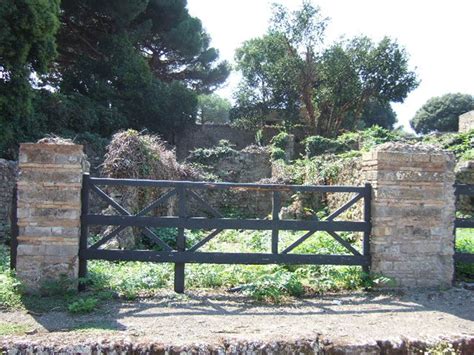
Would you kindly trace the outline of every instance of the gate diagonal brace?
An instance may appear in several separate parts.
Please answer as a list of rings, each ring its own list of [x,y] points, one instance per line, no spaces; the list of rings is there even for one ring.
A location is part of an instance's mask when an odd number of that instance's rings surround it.
[[[327,221],[331,221],[333,220],[341,214],[351,207],[359,200],[364,197],[362,193],[358,193],[357,195],[353,197],[353,198],[338,209],[326,218]]]
[[[176,194],[176,190],[174,189],[167,192],[156,200],[140,211],[136,215],[132,215],[129,211],[124,208],[109,196],[102,190],[93,184],[91,187],[94,192],[100,197],[107,202],[119,212],[120,212],[124,215],[131,216],[143,216],[154,208],[167,200],[171,197]],[[119,226],[103,238],[91,246],[89,247],[92,249],[97,249],[112,239],[116,236],[122,231],[128,227],[126,226]],[[141,232],[150,239],[154,241],[159,245],[166,251],[171,251],[173,250],[168,244],[164,242],[152,231],[148,228],[144,226],[144,231]]]

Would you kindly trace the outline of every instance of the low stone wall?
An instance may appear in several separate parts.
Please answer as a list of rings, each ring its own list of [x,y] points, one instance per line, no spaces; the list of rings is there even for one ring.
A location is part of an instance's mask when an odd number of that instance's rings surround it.
[[[459,128],[458,130],[460,133],[467,132],[474,129],[474,110],[463,114],[459,116]]]
[[[10,236],[11,212],[13,197],[14,188],[16,184],[17,168],[17,162],[0,159],[0,241],[4,240]]]
[[[272,173],[272,169],[269,152],[266,148],[254,146],[249,146],[240,151],[235,152],[216,160],[212,165],[213,171],[222,181],[229,182],[242,182],[240,183],[255,182],[264,179],[270,178]]]

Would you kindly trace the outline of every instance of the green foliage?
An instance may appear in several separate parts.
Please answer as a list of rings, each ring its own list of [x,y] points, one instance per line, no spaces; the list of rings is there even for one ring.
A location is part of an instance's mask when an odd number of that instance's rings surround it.
[[[30,75],[34,72],[38,74],[45,74],[50,63],[56,55],[56,48],[55,35],[59,25],[59,0],[40,0],[36,1],[20,0],[5,0],[0,3],[0,150],[0,157],[15,158],[16,143],[21,140],[32,139],[37,133],[38,127],[37,123],[32,117],[33,112],[32,101],[34,93],[30,83]]]
[[[343,151],[349,148],[344,144],[335,139],[331,139],[320,136],[309,136],[304,141],[305,146],[305,150],[307,157],[312,157],[320,155],[324,153],[338,153]]]
[[[209,165],[217,160],[229,155],[235,152],[234,146],[227,140],[220,140],[216,146],[209,148],[199,148],[192,151],[190,153],[186,160],[191,163],[197,163],[205,165]]]
[[[41,283],[40,287],[40,291],[41,295],[46,296],[54,296],[71,295],[77,291],[75,290],[76,286],[75,282],[69,278],[65,275],[61,275],[58,280],[46,280]]]
[[[264,301],[276,303],[280,302],[284,296],[301,297],[304,293],[303,285],[296,275],[293,273],[282,270],[279,270],[269,275],[264,275],[251,284],[247,285],[244,290],[244,294],[248,295],[258,301]]]
[[[278,160],[284,160],[286,159],[286,155],[285,150],[282,149],[278,147],[271,147],[271,160],[275,161]]]
[[[67,308],[70,313],[75,314],[84,314],[93,312],[96,308],[99,302],[99,300],[93,297],[83,297],[85,298],[80,298],[70,303]]]
[[[271,139],[270,144],[273,146],[284,150],[287,146],[289,142],[289,134],[283,131],[281,132],[280,132]]]
[[[29,328],[25,325],[19,324],[13,324],[10,322],[6,323],[0,322],[0,336],[14,335],[23,334],[27,332]]]
[[[425,134],[433,131],[444,132],[454,132],[458,131],[458,116],[474,109],[474,96],[467,94],[456,93],[454,94],[450,93],[439,97],[434,97],[430,99],[416,112],[415,116],[411,119],[410,124],[417,133]]]
[[[440,135],[427,135],[423,137],[423,142],[436,145],[444,149],[452,151],[455,155],[457,159],[462,160],[469,160],[473,156],[474,144],[474,129],[469,132],[461,133],[448,133]]]
[[[388,130],[376,125],[369,128],[361,132],[362,134],[362,145],[361,149],[364,151],[369,151],[377,145],[393,141],[398,141],[403,140],[401,136],[396,132]]]
[[[474,254],[474,229],[457,229],[456,234],[456,243],[455,247],[457,252],[467,253]],[[468,263],[456,262],[456,272],[457,278],[461,280],[474,281],[474,264]]]
[[[2,72],[13,72],[20,67],[29,66],[35,71],[39,73],[45,73],[50,62],[57,55],[56,51],[55,34],[59,27],[59,0],[39,0],[35,1],[21,0],[3,0],[0,5],[0,54],[0,65]]]
[[[382,102],[378,100],[370,99],[365,105],[359,118],[348,114],[346,119],[341,126],[346,129],[364,129],[376,125],[389,130],[393,129],[394,124],[397,122],[397,115],[388,102]]]
[[[21,299],[21,293],[22,289],[21,284],[12,271],[10,271],[10,266],[9,249],[4,245],[0,245],[0,309],[12,309],[21,307],[22,304]]]
[[[9,309],[20,308],[22,304],[21,299],[21,283],[16,278],[12,272],[6,271],[0,272],[0,309]]]
[[[195,121],[199,94],[211,92],[226,80],[230,70],[228,62],[218,62],[218,51],[210,46],[210,36],[205,32],[200,20],[191,16],[186,8],[186,1],[148,0],[122,0],[111,2],[95,2],[88,0],[62,0],[60,9],[58,0],[20,1],[7,0],[0,4],[0,125],[0,156],[14,158],[17,142],[30,141],[51,133],[62,136],[72,136],[78,133],[91,132],[102,137],[108,137],[114,132],[122,128],[148,129],[171,137],[187,124]],[[32,73],[39,74],[33,89],[29,79]],[[47,66],[54,60],[53,69],[47,72]]]
[[[231,107],[231,104],[229,100],[221,97],[216,94],[211,94],[207,95],[198,95],[198,108],[197,121],[202,124],[207,123],[216,123],[223,124],[229,122],[229,115]]]
[[[286,151],[288,147],[289,139],[289,134],[283,131],[273,137],[270,141],[270,146],[271,158],[273,161],[280,160],[286,160]]]
[[[294,124],[303,119],[310,128],[311,133],[323,136],[337,136],[342,128],[349,129],[368,127],[376,123],[391,129],[395,119],[394,113],[390,106],[390,102],[403,102],[409,92],[416,88],[418,84],[415,73],[408,69],[408,56],[403,48],[396,42],[388,38],[382,39],[378,44],[365,37],[358,37],[336,43],[327,48],[323,48],[323,37],[328,21],[322,17],[319,8],[311,5],[309,1],[304,1],[301,9],[291,12],[279,5],[275,6],[273,18],[270,27],[264,36],[246,41],[236,52],[237,69],[241,71],[243,78],[235,95],[236,105],[231,118],[252,123],[256,126],[262,125],[266,119],[280,119],[287,125]]]

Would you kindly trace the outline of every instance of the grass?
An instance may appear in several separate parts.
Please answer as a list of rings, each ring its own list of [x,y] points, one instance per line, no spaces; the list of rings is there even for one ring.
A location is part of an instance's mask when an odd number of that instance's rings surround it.
[[[25,334],[29,329],[30,328],[26,325],[19,324],[5,323],[1,322],[0,325],[0,336],[13,335],[18,335]]]
[[[456,230],[456,251],[458,252],[474,254],[474,228],[461,228]],[[457,279],[470,282],[474,282],[474,264],[470,263],[466,263],[458,262],[456,265],[456,273]]]
[[[38,312],[47,312],[52,310],[67,311],[72,314],[82,314],[102,311],[104,303],[114,298],[129,300],[156,295],[161,289],[172,289],[174,264],[158,263],[93,261],[88,262],[88,277],[84,281],[88,286],[88,292],[77,294],[71,280],[63,279],[55,282],[43,284],[42,297],[22,295],[20,283],[8,269],[8,249],[3,245],[0,249],[0,283],[0,307],[6,309],[25,308]],[[238,265],[186,264],[186,289],[224,289],[237,288],[250,298],[258,301],[277,303],[290,297],[299,297],[305,294],[310,294],[348,290],[370,289],[376,284],[389,282],[386,278],[366,275],[362,272],[360,267],[319,265],[302,266],[298,265]],[[269,252],[271,248],[271,232],[225,231],[203,247],[200,251],[245,252]],[[294,249],[294,253],[307,254],[349,254],[344,248],[331,237],[323,232],[318,232]],[[280,249],[282,250],[302,236],[301,232],[280,232]],[[356,234],[341,234],[342,238],[350,242],[357,248],[361,248],[361,236]],[[194,233],[190,232],[186,237],[194,243],[205,236],[204,232]],[[166,231],[170,235],[174,233]]]
[[[259,301],[279,302],[286,297],[294,296],[298,297],[306,293],[317,293],[346,290],[367,289],[376,284],[387,280],[380,277],[370,277],[361,272],[360,267],[340,266],[241,265],[187,264],[185,277],[187,289],[225,289],[237,287],[250,297]],[[108,290],[122,298],[131,299],[152,295],[164,288],[173,288],[173,264],[159,263],[90,261],[89,266],[89,276],[87,282],[89,289],[95,292]],[[271,234],[267,232],[249,232],[225,231],[206,245],[202,250],[207,251],[238,252],[266,252],[270,251]],[[295,249],[295,252],[303,254],[347,254],[346,249],[323,232],[319,232]],[[282,249],[287,247],[300,237],[302,233],[282,232],[280,239]],[[347,234],[342,237],[354,243],[355,246],[360,248],[360,235]],[[187,235],[191,239],[199,240],[205,235],[201,233],[197,235]]]

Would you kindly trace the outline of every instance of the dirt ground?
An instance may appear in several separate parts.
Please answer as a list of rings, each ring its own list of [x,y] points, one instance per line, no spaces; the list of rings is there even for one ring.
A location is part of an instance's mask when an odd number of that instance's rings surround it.
[[[0,337],[3,342],[29,340],[53,341],[64,343],[119,336],[137,340],[148,339],[166,344],[180,345],[193,344],[216,344],[227,340],[292,341],[299,339],[310,339],[321,335],[329,339],[350,344],[365,344],[377,341],[399,342],[405,339],[435,343],[442,340],[463,339],[474,339],[474,292],[457,287],[446,291],[429,291],[413,293],[360,293],[327,295],[293,300],[281,305],[264,305],[253,302],[239,294],[220,294],[190,291],[183,295],[164,292],[156,297],[128,303],[115,301],[101,306],[100,310],[91,315],[75,316],[60,312],[50,312],[42,314],[30,314],[26,312],[4,312],[0,314],[0,323],[17,324],[27,328],[27,335],[11,335]]]

